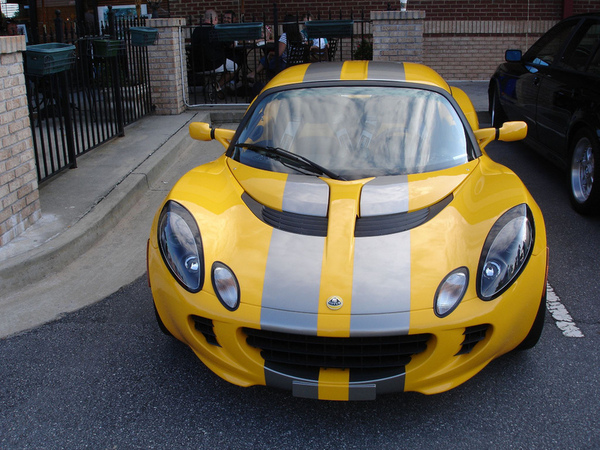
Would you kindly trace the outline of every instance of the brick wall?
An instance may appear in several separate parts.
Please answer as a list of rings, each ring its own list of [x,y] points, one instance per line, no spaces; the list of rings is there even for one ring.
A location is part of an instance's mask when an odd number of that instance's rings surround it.
[[[423,63],[433,68],[448,80],[489,80],[498,65],[504,61],[504,52],[509,48],[525,50],[538,38],[554,24],[554,20],[522,21],[426,21],[424,25],[424,36]]]
[[[0,232],[0,246],[7,244],[38,220],[41,216],[35,159],[31,134],[22,59],[25,48],[25,40],[23,36],[11,36],[9,37],[0,37]]]
[[[424,13],[423,24],[422,62],[432,67],[448,80],[488,80],[498,65],[504,61],[504,51],[509,48],[519,48],[524,51],[540,36],[563,17],[565,0],[408,0],[408,11],[420,11]],[[302,15],[308,10],[316,18],[328,19],[330,14],[334,18],[349,18],[370,20],[371,11],[386,11],[389,4],[392,9],[398,9],[399,1],[382,1],[336,0],[325,2],[291,0],[284,2],[262,1],[245,1],[246,20],[273,21],[273,4],[277,3],[279,20],[287,13]],[[187,17],[189,25],[199,23],[206,3],[197,0],[187,1],[176,1],[170,0],[170,16]],[[600,9],[599,0],[572,0],[572,14],[588,12]],[[238,1],[216,0],[210,5],[220,13],[228,9],[241,12]],[[349,45],[345,44],[345,59],[350,56]],[[388,56],[379,53],[377,58]]]
[[[153,104],[156,108],[156,113],[160,115],[174,115],[182,113],[186,107],[182,92],[187,92],[187,76],[183,76],[182,71],[179,29],[187,24],[185,19],[177,18],[170,19],[151,19],[146,25],[158,29],[158,37],[156,45],[148,46],[149,54],[150,80]]]
[[[419,63],[423,62],[423,24],[424,12],[414,11],[403,12],[399,11],[372,11],[370,17],[372,21],[372,25],[371,29],[373,37],[373,61],[397,61],[414,62]]]
[[[511,48],[525,50],[556,22],[551,20],[540,21],[486,21],[454,20],[426,21],[424,11],[409,11],[405,12],[395,11],[383,11],[371,12],[373,43],[373,60],[421,62],[431,67],[449,81],[466,80],[489,80],[498,65],[504,61],[505,50]]]
[[[249,21],[253,17],[260,22],[265,13],[268,21],[272,21],[273,3],[277,3],[280,20],[286,13],[303,15],[307,10],[316,18],[319,13],[325,20],[331,12],[334,19],[339,17],[341,12],[343,18],[349,18],[351,13],[358,19],[363,9],[368,20],[370,12],[387,10],[389,4],[392,9],[399,9],[399,0],[387,1],[349,0],[315,1],[289,0],[284,2],[246,0],[244,11],[240,9],[241,2],[234,0],[215,0],[209,3],[199,0],[169,0],[169,12],[171,17],[182,17],[188,19],[188,24],[198,24],[204,11],[209,6],[216,9],[219,14],[228,9],[245,13]],[[562,19],[564,0],[408,0],[408,9],[425,11],[427,20],[529,20],[533,21],[548,20],[556,21]],[[573,0],[573,14],[592,11],[600,9],[598,0]]]

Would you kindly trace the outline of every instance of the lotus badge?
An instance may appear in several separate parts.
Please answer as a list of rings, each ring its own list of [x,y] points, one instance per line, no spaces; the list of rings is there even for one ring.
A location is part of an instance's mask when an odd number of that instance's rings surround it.
[[[339,310],[343,305],[343,301],[340,297],[336,296],[331,296],[327,301],[327,307],[332,310]]]

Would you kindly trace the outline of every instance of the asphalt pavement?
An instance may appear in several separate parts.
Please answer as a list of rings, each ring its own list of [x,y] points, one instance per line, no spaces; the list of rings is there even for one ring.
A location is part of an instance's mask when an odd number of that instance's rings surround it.
[[[190,122],[202,120],[233,128],[243,114],[243,107],[236,109],[218,110],[214,109],[190,110],[176,116],[149,116],[127,127],[124,137],[116,138],[77,159],[78,168],[66,171],[39,186],[42,219],[0,250],[0,339],[35,327],[100,300],[129,284],[145,273],[145,251],[150,225],[158,207],[174,183],[189,169],[217,158],[225,150],[218,142],[196,142],[189,137],[188,128]],[[486,81],[463,81],[449,83],[462,89],[469,95],[480,117],[480,124],[485,126],[488,106]]]

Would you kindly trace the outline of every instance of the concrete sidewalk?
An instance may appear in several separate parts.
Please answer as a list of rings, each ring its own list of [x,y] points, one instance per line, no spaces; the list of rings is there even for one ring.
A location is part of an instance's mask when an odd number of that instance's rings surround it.
[[[0,282],[3,292],[20,288],[38,280],[68,264],[79,254],[84,252],[113,225],[122,212],[134,205],[155,177],[163,171],[170,158],[175,157],[187,138],[187,124],[199,116],[205,117],[197,112],[187,112],[178,116],[149,116],[126,128],[125,137],[117,138],[78,158],[78,168],[59,175],[40,186],[40,201],[42,208],[42,219],[28,229],[16,239],[0,249]]]
[[[145,272],[145,245],[152,219],[160,203],[177,179],[191,168],[214,159],[225,150],[216,142],[197,142],[188,137],[188,124],[194,120],[233,124],[244,114],[241,109],[221,111],[214,110],[189,111],[177,116],[149,116],[127,127],[125,136],[112,140],[78,159],[78,168],[59,175],[40,186],[41,219],[16,239],[0,249],[0,338],[29,329],[101,299],[134,280]],[[467,92],[480,116],[481,125],[485,126],[487,106],[487,82],[452,82]]]

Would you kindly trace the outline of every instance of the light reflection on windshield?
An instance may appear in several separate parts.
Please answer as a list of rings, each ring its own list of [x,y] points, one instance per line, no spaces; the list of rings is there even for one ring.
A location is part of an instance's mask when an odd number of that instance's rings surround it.
[[[461,120],[448,100],[436,92],[418,89],[386,87],[341,87],[306,88],[278,92],[264,98],[254,111],[253,117],[247,122],[237,142],[283,148],[307,158],[350,180],[372,176],[422,173],[456,166],[468,162],[467,139]],[[233,157],[243,163],[258,168],[280,172],[294,172],[266,155],[260,155],[247,149],[237,148]]]

